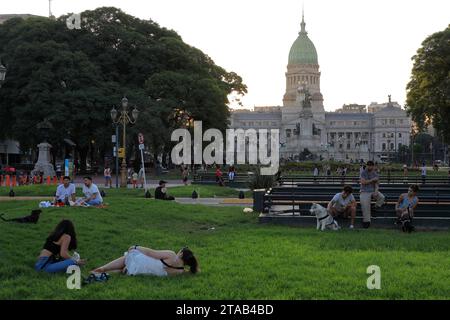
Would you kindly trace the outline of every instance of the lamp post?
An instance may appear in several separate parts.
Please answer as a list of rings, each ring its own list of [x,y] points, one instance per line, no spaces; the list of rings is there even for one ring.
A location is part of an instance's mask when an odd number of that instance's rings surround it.
[[[117,125],[121,124],[123,128],[123,155],[121,167],[121,180],[120,187],[127,187],[127,175],[126,152],[126,124],[132,124],[136,123],[139,114],[139,110],[135,107],[131,112],[131,117],[129,116],[128,111],[128,100],[125,96],[122,100],[122,109],[120,112],[113,107],[113,108],[110,112],[113,123]],[[118,169],[116,166],[116,175]],[[115,138],[118,139],[118,137]]]
[[[1,62],[1,59],[0,62],[0,88],[1,88],[3,83],[4,83],[6,77],[7,69]]]

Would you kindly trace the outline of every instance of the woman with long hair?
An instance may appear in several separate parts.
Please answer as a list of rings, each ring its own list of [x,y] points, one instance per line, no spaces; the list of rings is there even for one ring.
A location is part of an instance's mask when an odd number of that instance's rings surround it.
[[[72,265],[85,265],[85,260],[79,258],[78,254],[71,256],[69,252],[77,248],[77,239],[74,224],[69,220],[62,220],[56,227],[54,231],[48,236],[41,252],[35,266],[35,271],[44,271],[49,273],[66,272],[67,268]]]
[[[192,251],[188,247],[183,248],[177,253],[170,250],[156,250],[135,245],[129,248],[125,255],[101,267],[92,270],[92,273],[96,274],[110,272],[121,272],[128,275],[151,275],[164,277],[165,276],[173,276],[182,274],[188,272],[195,274],[199,271],[198,262]],[[185,269],[189,266],[189,270]]]

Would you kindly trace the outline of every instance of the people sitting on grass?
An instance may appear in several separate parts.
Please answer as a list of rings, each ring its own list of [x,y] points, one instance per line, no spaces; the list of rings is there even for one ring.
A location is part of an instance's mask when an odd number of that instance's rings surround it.
[[[402,219],[407,218],[411,220],[414,216],[414,211],[417,207],[419,203],[419,199],[417,196],[419,189],[418,185],[411,185],[406,193],[401,194],[399,198],[395,207],[396,211],[397,219],[396,224],[400,224]]]
[[[353,188],[350,186],[344,186],[343,191],[335,195],[329,203],[327,209],[329,213],[334,217],[339,216],[337,215],[342,215],[346,218],[351,217],[350,229],[353,229],[354,227],[356,212],[356,208],[357,204],[355,199],[353,195]]]
[[[129,275],[151,275],[163,277],[166,276],[174,276],[183,274],[190,271],[193,275],[199,272],[198,262],[192,251],[186,247],[182,249],[177,253],[169,250],[156,250],[135,245],[129,248],[128,252],[126,252],[124,256],[117,259],[91,271],[92,273],[97,274],[112,272],[117,272]],[[186,267],[190,267],[187,272]]]
[[[67,268],[72,265],[77,265],[82,266],[87,262],[83,259],[81,259],[77,253],[71,256],[69,252],[77,248],[77,239],[73,223],[69,220],[62,220],[56,227],[54,231],[48,236],[41,252],[35,266],[35,271],[44,271],[49,273],[66,272]]]
[[[94,184],[92,178],[88,176],[84,178],[84,184],[82,192],[83,192],[84,196],[85,197],[81,200],[80,205],[98,206],[102,204],[103,200],[99,190],[96,184]]]
[[[155,199],[160,200],[165,200],[172,201],[176,199],[172,196],[170,196],[167,194],[166,181],[162,180],[160,182],[159,180],[159,185],[155,190]]]
[[[68,176],[64,176],[63,179],[63,184],[60,184],[57,188],[54,200],[55,205],[60,204],[69,205],[70,200],[71,201],[75,202],[76,200],[76,190],[75,185],[71,182],[71,178]]]

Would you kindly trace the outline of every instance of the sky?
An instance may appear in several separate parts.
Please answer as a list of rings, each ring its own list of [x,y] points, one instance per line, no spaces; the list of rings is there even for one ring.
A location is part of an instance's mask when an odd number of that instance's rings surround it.
[[[103,6],[115,6],[130,14],[143,19],[151,19],[166,28],[175,30],[190,45],[200,49],[228,71],[233,71],[240,75],[248,88],[248,93],[242,100],[243,106],[250,109],[256,106],[273,106],[282,105],[282,99],[285,89],[285,75],[289,51],[299,32],[303,5],[305,12],[306,29],[317,50],[321,74],[321,91],[324,97],[324,106],[327,111],[335,110],[344,104],[355,103],[368,105],[372,102],[386,102],[390,93],[393,100],[405,106],[406,90],[412,67],[412,57],[428,35],[445,29],[450,23],[450,1],[444,0],[258,0],[52,0],[52,12],[56,17],[70,12],[77,13]],[[1,0],[0,13],[25,13],[48,16],[48,0]]]

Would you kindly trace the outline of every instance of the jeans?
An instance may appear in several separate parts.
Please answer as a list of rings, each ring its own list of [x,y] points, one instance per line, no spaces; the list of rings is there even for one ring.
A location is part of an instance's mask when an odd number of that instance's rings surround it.
[[[87,202],[85,202],[89,205],[94,206],[102,204],[103,203],[99,200],[101,199],[96,198],[91,200]]]
[[[379,192],[375,193],[371,192],[361,192],[360,195],[360,202],[363,218],[363,222],[370,222],[371,220],[371,205],[372,197],[374,197],[376,201],[376,202],[375,206],[380,207],[384,204],[385,198],[383,194]]]
[[[76,265],[76,262],[72,259],[68,259],[57,262],[49,262],[47,261],[51,258],[49,257],[40,257],[36,263],[35,266],[35,270],[38,271],[44,271],[50,273],[66,272],[67,268],[72,265]]]

